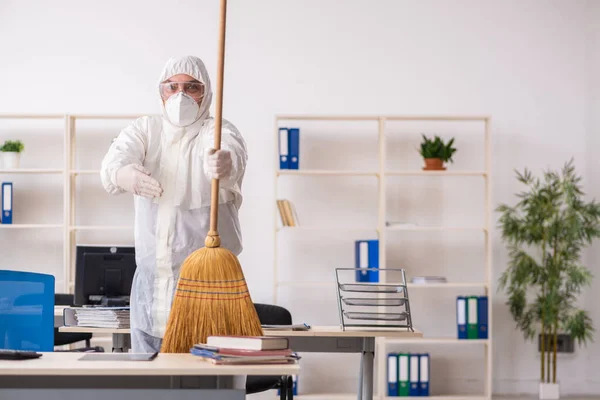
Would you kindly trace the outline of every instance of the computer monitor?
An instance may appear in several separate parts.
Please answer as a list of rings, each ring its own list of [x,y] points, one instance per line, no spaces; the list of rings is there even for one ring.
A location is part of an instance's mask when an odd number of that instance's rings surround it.
[[[129,300],[133,278],[136,267],[134,247],[120,246],[98,246],[78,245],[76,249],[76,270],[74,303],[79,306],[90,305],[113,306],[129,306]]]

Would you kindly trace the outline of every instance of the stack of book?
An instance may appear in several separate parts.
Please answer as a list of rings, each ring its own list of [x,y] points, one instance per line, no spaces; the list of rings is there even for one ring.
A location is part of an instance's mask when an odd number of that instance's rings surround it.
[[[118,329],[125,329],[130,328],[130,311],[129,307],[75,307],[71,308],[65,308],[63,312],[64,326],[75,326],[101,328]]]
[[[300,357],[289,348],[289,342],[287,338],[254,336],[243,337],[237,336],[208,336],[206,344],[197,344],[190,350],[191,354],[195,355],[206,361],[219,365],[262,364],[284,364],[297,363]]]
[[[280,215],[283,226],[290,227],[295,227],[299,226],[299,222],[297,214],[295,208],[291,202],[285,198],[281,200],[277,200],[277,206],[279,210]]]

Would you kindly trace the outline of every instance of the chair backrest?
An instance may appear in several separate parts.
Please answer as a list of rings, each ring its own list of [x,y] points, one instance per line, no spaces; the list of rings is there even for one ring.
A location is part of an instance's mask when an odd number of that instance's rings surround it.
[[[54,343],[54,308],[55,278],[51,275],[27,272],[4,270],[0,270],[0,348],[19,350],[47,351],[53,351]]]
[[[254,303],[255,308],[257,312],[261,324],[266,325],[292,325],[292,317],[290,312],[286,309],[280,306],[272,305],[268,304]]]

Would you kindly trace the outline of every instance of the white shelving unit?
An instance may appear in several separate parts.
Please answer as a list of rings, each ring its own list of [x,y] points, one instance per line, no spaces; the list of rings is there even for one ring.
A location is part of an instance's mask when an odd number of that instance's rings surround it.
[[[423,291],[437,291],[450,288],[481,289],[488,298],[488,339],[459,339],[455,337],[428,337],[426,330],[424,339],[382,339],[377,342],[375,371],[377,379],[374,396],[379,399],[392,400],[398,397],[387,397],[387,360],[388,346],[402,344],[424,344],[434,346],[471,346],[483,348],[484,392],[480,395],[430,395],[429,397],[438,400],[468,399],[473,400],[490,400],[492,395],[492,295],[491,234],[491,163],[490,118],[486,116],[330,116],[308,115],[280,115],[275,117],[275,144],[279,141],[279,128],[286,122],[300,123],[306,121],[313,123],[317,121],[331,121],[351,122],[371,121],[377,123],[378,147],[378,170],[337,170],[307,169],[285,170],[279,169],[278,145],[275,160],[275,198],[279,199],[279,178],[336,176],[353,177],[374,176],[378,181],[378,226],[339,227],[335,226],[313,227],[279,227],[279,211],[274,201],[275,224],[274,265],[274,281],[273,294],[274,302],[278,303],[280,289],[287,287],[311,288],[321,291],[335,288],[335,282],[306,281],[302,282],[286,281],[280,280],[281,268],[278,258],[278,235],[282,232],[290,230],[321,231],[376,231],[379,242],[379,268],[386,268],[386,260],[387,233],[399,231],[430,232],[470,232],[483,235],[485,260],[484,267],[484,280],[475,282],[463,281],[434,284],[408,284],[409,289],[413,294]],[[385,178],[395,176],[409,176],[426,179],[433,176],[442,177],[481,177],[484,182],[484,226],[412,226],[402,227],[386,226],[387,211],[386,202],[386,194],[389,184]],[[389,121],[429,122],[434,121],[446,122],[459,121],[483,123],[484,161],[484,170],[455,170],[435,171],[387,169],[386,160],[386,124]],[[357,395],[343,394],[299,394],[298,399],[355,399]],[[380,282],[386,282],[385,273],[380,272]],[[416,316],[416,328],[419,328],[418,320],[425,317]],[[399,268],[391,264],[388,268]],[[450,301],[455,302],[456,299],[451,297]]]
[[[84,170],[75,168],[77,129],[77,120],[120,120],[133,121],[141,115],[83,115],[61,114],[36,114],[22,115],[8,114],[0,116],[0,120],[42,120],[46,119],[57,120],[63,120],[64,124],[63,145],[63,168],[59,169],[29,168],[7,169],[0,169],[0,175],[12,174],[21,175],[44,175],[55,174],[63,176],[63,216],[61,224],[0,224],[0,229],[55,229],[62,230],[63,244],[63,264],[64,284],[63,288],[57,287],[56,291],[63,291],[71,294],[74,288],[75,268],[76,235],[77,231],[131,231],[133,236],[133,226],[95,225],[84,226],[76,224],[75,218],[76,206],[75,199],[76,193],[77,177],[83,175],[99,175],[100,171],[95,169]],[[110,130],[111,135],[116,136],[119,131]]]

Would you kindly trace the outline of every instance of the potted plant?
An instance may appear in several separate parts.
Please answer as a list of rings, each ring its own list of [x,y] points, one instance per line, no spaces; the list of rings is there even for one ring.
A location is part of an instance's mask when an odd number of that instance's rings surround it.
[[[519,181],[529,189],[518,194],[519,201],[515,206],[501,205],[496,210],[501,213],[499,221],[503,239],[506,243],[509,251],[509,266],[499,279],[499,289],[505,289],[508,297],[507,304],[518,328],[522,331],[525,339],[533,340],[539,337],[541,354],[539,395],[540,399],[559,398],[559,386],[556,375],[557,353],[557,334],[562,333],[568,334],[581,345],[591,340],[594,330],[591,319],[586,311],[578,308],[575,303],[583,287],[590,284],[593,276],[581,261],[582,250],[600,235],[600,205],[593,200],[589,203],[583,200],[584,193],[580,184],[581,178],[577,176],[572,160],[565,164],[560,173],[545,170],[542,179],[534,178],[528,170],[516,174]]]
[[[428,138],[422,134],[423,140],[420,147],[420,155],[424,158],[425,164],[424,170],[446,170],[444,163],[453,162],[452,156],[457,151],[453,146],[454,138],[450,139],[446,144],[437,134],[433,139]]]
[[[23,143],[19,140],[15,141],[7,140],[0,148],[2,155],[3,168],[8,169],[15,169],[19,167],[20,161],[20,153],[23,151],[24,147]]]

